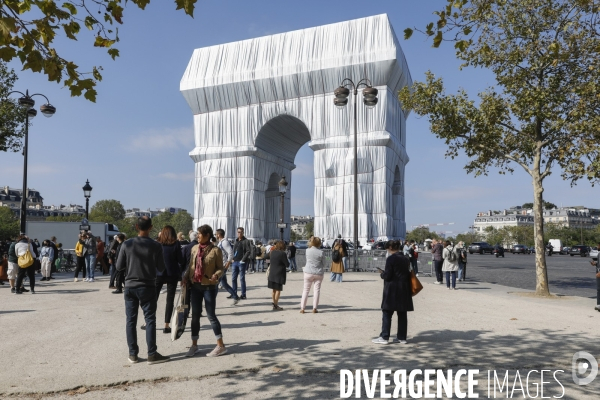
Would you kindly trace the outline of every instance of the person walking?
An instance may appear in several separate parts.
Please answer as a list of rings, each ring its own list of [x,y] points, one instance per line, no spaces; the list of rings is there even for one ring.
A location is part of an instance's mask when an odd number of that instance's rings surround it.
[[[466,278],[467,251],[464,242],[460,241],[457,246],[458,264],[458,273],[457,277],[459,282],[465,280]]]
[[[106,263],[104,256],[105,256],[105,245],[101,238],[102,237],[96,237],[97,258],[97,262],[99,262],[101,267],[102,272],[103,276],[109,273],[107,264]]]
[[[55,279],[52,275],[53,272],[57,272],[60,267],[60,263],[57,264],[56,261],[61,259],[61,255],[59,252],[57,244],[57,240],[55,236],[52,236],[49,241],[49,245],[52,247],[54,256],[52,260],[51,261],[51,265],[50,276],[46,280]]]
[[[17,289],[15,285],[19,270],[18,262],[18,258],[16,254],[15,247],[17,242],[15,241],[11,242],[9,246],[8,253],[8,269],[7,273],[10,287],[11,287],[11,293],[16,293]]]
[[[183,273],[189,267],[191,259],[191,252],[194,246],[198,244],[198,235],[197,231],[191,231],[188,236],[190,238],[190,242],[185,245],[182,244],[183,267]]]
[[[170,322],[173,312],[175,296],[178,282],[181,281],[185,263],[184,260],[180,243],[178,242],[175,229],[171,225],[166,225],[162,230],[158,241],[162,246],[165,268],[164,272],[157,271],[156,286],[156,292],[157,302],[160,295],[161,290],[165,284],[167,286],[164,325],[163,333],[167,334],[171,333]],[[144,329],[145,325],[141,327]]]
[[[75,251],[77,262],[75,271],[74,276],[74,282],[78,282],[78,276],[80,271],[82,271],[83,281],[87,281],[86,275],[85,258],[83,253],[85,244],[84,238],[83,234],[80,233],[75,247]]]
[[[234,243],[233,250],[232,277],[232,289],[237,294],[237,287],[238,285],[237,280],[238,276],[240,277],[241,291],[240,299],[246,299],[246,285],[245,274],[246,264],[249,259],[251,251],[249,242],[244,235],[244,228],[238,226],[237,233],[237,238]]]
[[[111,283],[109,287],[115,289],[112,294],[123,294],[124,278],[124,272],[118,271],[116,267],[119,254],[122,244],[126,240],[126,236],[122,233],[115,235],[116,239],[112,240],[115,245],[111,251],[110,258],[109,259],[113,267],[113,272],[115,276],[111,275]]]
[[[456,276],[458,269],[458,258],[457,249],[452,245],[450,241],[446,240],[445,243],[445,247],[443,251],[443,264],[442,271],[445,272],[446,278],[446,282],[447,288],[452,290],[456,290]]]
[[[50,240],[43,240],[42,247],[40,251],[42,279],[39,281],[49,281],[52,267],[52,261],[54,258],[54,252],[53,248],[49,245]]]
[[[186,239],[184,235],[183,232],[179,232],[178,234],[177,232],[177,240],[180,244],[181,247],[185,246],[191,243],[187,240]],[[189,238],[189,235],[188,236]]]
[[[21,294],[25,291],[22,289],[24,276],[27,275],[29,281],[31,293],[35,295],[35,264],[32,264],[28,266],[23,266],[19,265],[19,269],[16,282],[16,288],[15,294]],[[29,251],[33,259],[34,257],[34,247],[28,237],[24,235],[20,235],[17,239],[17,242],[15,246],[15,251],[18,261],[18,258],[24,255]]]
[[[215,357],[227,354],[227,349],[224,344],[221,326],[216,314],[217,283],[224,273],[223,266],[223,255],[219,247],[210,242],[214,236],[212,228],[208,225],[203,225],[198,228],[198,244],[192,249],[190,266],[187,270],[182,283],[187,285],[190,289],[190,293],[192,310],[191,333],[192,344],[185,357],[193,357],[198,351],[198,342],[200,327],[200,316],[202,311],[203,301],[207,316],[217,341],[216,347],[206,356]]]
[[[265,249],[261,242],[259,240],[256,245],[256,249],[255,253],[256,259],[256,271],[259,272],[264,272],[264,263]]]
[[[418,263],[418,258],[419,256],[418,251],[418,247],[413,240],[410,243],[411,250],[410,248],[409,252],[411,256],[410,260],[412,269],[413,270],[415,271],[416,276],[419,276]]]
[[[227,281],[227,271],[233,263],[233,255],[234,251],[233,248],[229,242],[225,237],[225,231],[222,229],[217,229],[216,234],[218,242],[217,246],[221,251],[223,259],[223,273],[220,279],[219,284],[231,295],[227,298],[233,298],[233,305],[238,305],[240,298]]]
[[[268,288],[272,290],[273,310],[283,310],[278,304],[281,292],[286,282],[286,271],[290,266],[285,250],[285,244],[282,240],[278,240],[268,255],[271,262],[268,277]]]
[[[340,244],[343,251],[342,260],[343,266],[343,270],[344,272],[348,271],[348,243],[343,239],[342,238],[341,234],[338,234],[338,238],[333,242],[332,249],[334,249],[336,245],[336,244]],[[341,280],[341,276],[340,274],[340,278]]]
[[[95,282],[94,276],[97,256],[97,247],[96,240],[92,233],[88,231],[84,234],[84,238],[83,255],[85,259],[85,263],[87,274],[87,282]]]
[[[323,260],[323,253],[321,249],[321,239],[317,237],[311,237],[308,244],[309,246],[306,252],[306,264],[303,269],[304,275],[304,287],[300,307],[300,313],[303,315],[311,287],[314,283],[313,300],[313,313],[318,313],[318,307],[320,296],[320,290],[324,275]]]
[[[435,284],[443,284],[443,275],[442,271],[443,263],[443,250],[444,246],[442,245],[441,240],[439,241],[433,238],[431,252],[433,256],[433,259],[436,276],[436,280]]]
[[[407,342],[407,312],[412,312],[414,309],[412,298],[410,263],[407,257],[400,253],[400,242],[395,239],[386,243],[386,248],[388,255],[386,261],[385,270],[379,275],[384,281],[383,295],[381,307],[382,311],[382,331],[377,339],[371,341],[376,344],[388,344],[390,335],[392,318],[395,311],[398,318],[398,326],[397,335],[392,342],[406,344]]]
[[[297,272],[296,253],[297,248],[295,247],[294,242],[291,242],[288,247],[287,250],[287,254],[290,267],[289,270],[291,272]]]
[[[332,263],[330,269],[331,272],[330,279],[331,282],[335,282],[342,283],[343,279],[343,273],[345,269],[343,262],[344,256],[345,258],[347,254],[343,245],[344,241],[339,238],[334,242],[332,249]]]
[[[148,351],[147,363],[151,365],[168,361],[170,357],[164,356],[157,352],[156,337],[156,313],[157,305],[156,278],[157,271],[162,273],[166,268],[161,244],[150,238],[150,234],[152,227],[152,219],[146,216],[138,218],[136,225],[138,236],[125,241],[121,246],[117,260],[117,271],[123,272],[125,277],[125,285],[124,296],[126,316],[126,333],[129,350],[129,355],[128,359],[130,363],[137,363],[139,350],[137,342],[137,332],[136,328],[139,308],[141,307],[146,323],[146,340]]]

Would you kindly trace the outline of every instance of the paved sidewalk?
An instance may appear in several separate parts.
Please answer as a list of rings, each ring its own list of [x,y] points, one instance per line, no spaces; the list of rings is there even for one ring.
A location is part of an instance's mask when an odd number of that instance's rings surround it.
[[[175,342],[161,332],[166,296],[159,298],[157,343],[159,352],[172,357],[172,362],[151,366],[144,363],[130,365],[124,330],[125,319],[123,297],[109,293],[107,277],[100,277],[96,283],[71,282],[64,279],[38,283],[37,294],[12,295],[6,285],[0,288],[0,350],[5,366],[0,374],[0,397],[11,396],[96,399],[117,398],[199,398],[339,398],[340,369],[390,369],[439,368],[443,369],[478,368],[484,377],[487,370],[509,371],[525,371],[536,369],[564,370],[561,381],[565,386],[566,398],[595,399],[600,389],[600,376],[589,386],[574,386],[571,377],[571,359],[575,351],[585,350],[600,359],[599,327],[600,313],[594,311],[595,300],[576,297],[541,299],[519,295],[523,290],[482,283],[459,283],[459,291],[449,291],[443,286],[433,284],[433,278],[423,278],[424,290],[414,299],[416,312],[409,313],[409,345],[375,345],[370,342],[380,332],[382,283],[378,275],[370,273],[346,273],[342,285],[325,281],[322,287],[320,314],[298,314],[302,285],[302,273],[289,274],[280,303],[284,311],[271,311],[270,290],[266,288],[266,275],[260,274],[247,275],[248,299],[233,307],[224,290],[217,297],[217,310],[229,354],[215,359],[203,356],[215,346],[214,336],[206,317],[201,318],[200,354],[193,358],[183,357],[191,343],[189,329]],[[145,358],[145,339],[143,331],[139,331],[140,357]],[[487,387],[481,379],[479,389],[483,396]],[[549,395],[560,395],[560,390],[552,386]]]

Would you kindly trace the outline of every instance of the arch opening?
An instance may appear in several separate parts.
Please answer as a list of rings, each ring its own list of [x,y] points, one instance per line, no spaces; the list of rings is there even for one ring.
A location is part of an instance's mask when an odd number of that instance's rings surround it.
[[[269,120],[259,131],[256,138],[255,145],[259,148],[288,162],[293,163],[298,150],[305,144],[311,140],[311,136],[309,131],[305,124],[299,119],[290,115],[280,115]]]

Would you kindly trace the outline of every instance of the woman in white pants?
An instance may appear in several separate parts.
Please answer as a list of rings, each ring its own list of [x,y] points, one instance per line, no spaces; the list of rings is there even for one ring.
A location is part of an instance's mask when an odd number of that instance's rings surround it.
[[[323,262],[323,254],[321,248],[321,239],[317,237],[311,237],[309,241],[309,247],[306,251],[306,264],[303,269],[304,275],[304,288],[300,305],[301,307],[300,313],[304,314],[308,296],[312,285],[314,284],[313,299],[313,313],[318,313],[318,306],[320,294],[320,290],[324,275]]]
[[[49,240],[43,240],[42,248],[40,252],[41,262],[42,281],[50,280],[50,277],[52,264],[51,264],[54,257],[54,252],[53,248],[49,244]]]

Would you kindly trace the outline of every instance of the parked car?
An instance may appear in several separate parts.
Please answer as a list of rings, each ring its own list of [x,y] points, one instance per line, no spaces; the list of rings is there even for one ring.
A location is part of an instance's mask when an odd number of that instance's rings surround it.
[[[591,248],[589,253],[589,257],[594,258],[592,259],[596,259],[598,258],[598,254],[599,252],[597,248]]]
[[[479,253],[480,254],[488,253],[492,254],[493,248],[492,246],[485,242],[473,242],[468,248],[469,254]]]
[[[585,257],[589,255],[590,253],[591,248],[587,246],[583,245],[574,245],[576,246],[572,246],[569,252],[570,256],[580,255],[581,257]]]
[[[497,256],[495,257],[500,257],[500,256],[504,258],[504,248],[500,245],[494,245],[492,250],[491,254]]]
[[[295,243],[295,247],[298,249],[308,249],[308,240],[297,240]]]
[[[533,246],[529,248],[530,253],[536,254],[534,253],[536,253],[535,248],[535,246]]]
[[[529,254],[531,253],[530,249],[526,246],[521,244],[515,244],[517,245],[513,245],[511,251],[512,254]]]
[[[565,254],[569,254],[569,252],[571,248],[569,247],[563,247],[563,251]]]

